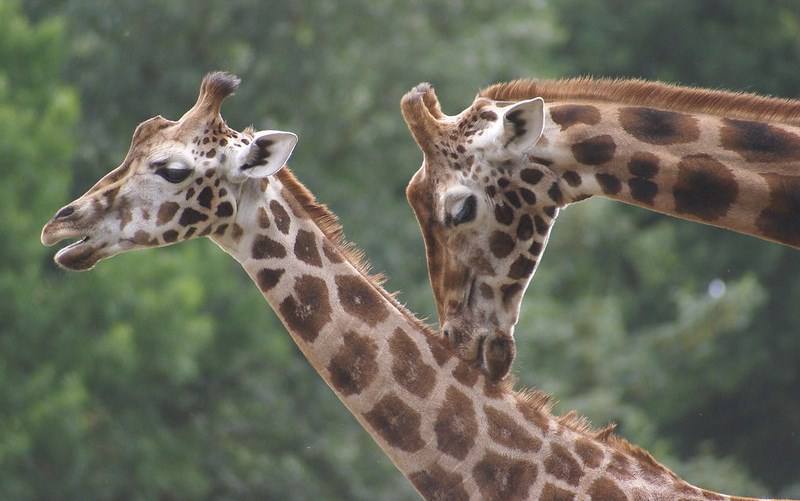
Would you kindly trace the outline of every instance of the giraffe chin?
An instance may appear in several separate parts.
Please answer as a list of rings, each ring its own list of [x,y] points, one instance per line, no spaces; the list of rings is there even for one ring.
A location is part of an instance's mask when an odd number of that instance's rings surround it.
[[[84,237],[84,238],[63,248],[56,253],[54,260],[58,266],[69,271],[87,271],[93,268],[102,257],[95,246],[89,243],[90,237]]]

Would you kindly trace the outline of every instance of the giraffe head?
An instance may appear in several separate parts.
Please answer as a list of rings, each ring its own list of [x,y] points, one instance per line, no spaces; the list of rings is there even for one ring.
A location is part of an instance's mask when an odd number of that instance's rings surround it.
[[[102,178],[81,197],[59,210],[43,228],[41,239],[44,245],[53,245],[65,239],[79,239],[56,253],[55,260],[61,267],[70,270],[89,270],[99,261],[129,250],[168,245],[195,237],[224,232],[235,225],[239,187],[246,179],[270,176],[282,168],[297,142],[297,136],[287,132],[246,130],[242,133],[230,129],[220,115],[221,102],[234,92],[241,80],[230,74],[215,71],[203,79],[196,104],[176,122],[157,116],[143,122],[135,129],[129,150],[121,165]]]
[[[513,328],[517,321],[522,297],[546,242],[550,227],[563,202],[557,176],[548,170],[543,160],[530,155],[531,148],[539,142],[544,128],[544,102],[540,97],[511,104],[478,97],[468,109],[453,117],[442,113],[431,85],[421,84],[404,96],[401,103],[402,112],[412,134],[424,154],[423,163],[408,185],[407,196],[419,222],[425,241],[429,273],[443,334],[462,358],[481,364],[490,377],[498,379],[506,375],[514,358]]]

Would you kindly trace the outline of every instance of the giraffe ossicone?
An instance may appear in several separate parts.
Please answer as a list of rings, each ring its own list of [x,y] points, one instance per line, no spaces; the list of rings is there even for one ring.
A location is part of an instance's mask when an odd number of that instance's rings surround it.
[[[515,356],[514,330],[524,293],[537,269],[559,209],[597,194],[678,217],[718,226],[800,248],[800,102],[630,80],[595,80],[586,78],[549,81],[519,81],[491,86],[480,93],[466,110],[453,117],[442,113],[432,85],[422,83],[404,96],[401,106],[405,120],[424,155],[423,164],[410,181],[406,192],[423,234],[430,278],[443,334],[461,358],[481,366],[493,380],[507,376]]]
[[[597,501],[632,501],[636,499],[730,499],[689,485],[641,450],[611,435],[609,430],[593,431],[571,413],[558,419],[550,413],[548,397],[536,392],[514,392],[508,384],[496,384],[451,353],[440,339],[382,288],[343,239],[334,215],[323,206],[282,166],[295,144],[293,136],[232,131],[219,116],[220,99],[234,90],[239,79],[223,74],[211,74],[204,79],[198,104],[177,123],[154,118],[139,126],[125,161],[82,197],[60,211],[43,229],[42,242],[53,244],[62,239],[90,235],[90,239],[56,260],[67,269],[88,269],[100,259],[141,247],[153,247],[205,235],[239,262],[277,314],[308,361],[423,497],[433,500],[591,499]]]

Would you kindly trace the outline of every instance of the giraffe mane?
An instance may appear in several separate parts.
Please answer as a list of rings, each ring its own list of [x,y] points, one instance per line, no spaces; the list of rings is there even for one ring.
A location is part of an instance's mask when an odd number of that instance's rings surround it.
[[[788,125],[800,125],[800,100],[770,97],[751,93],[706,89],[647,81],[639,79],[615,79],[603,78],[597,79],[587,76],[550,80],[521,79],[503,83],[497,83],[481,90],[478,96],[500,101],[515,101],[537,97],[555,101],[569,99],[591,101],[601,101],[663,108],[675,111],[694,112],[747,120],[776,122]]]
[[[317,201],[315,197],[294,175],[286,166],[277,173],[278,178],[325,235],[342,253],[345,259],[374,286],[376,290],[394,306],[405,317],[443,350],[449,350],[434,330],[423,320],[419,318],[397,299],[396,293],[390,293],[383,288],[384,275],[371,273],[370,268],[363,251],[345,239],[342,227],[336,215],[325,205]],[[516,379],[512,376],[496,383],[486,383],[496,387],[488,391],[496,395],[509,395],[523,411],[535,412],[575,432],[606,444],[615,449],[674,475],[669,469],[659,463],[645,450],[613,434],[617,424],[611,423],[602,428],[593,427],[589,419],[572,410],[558,417],[553,412],[554,401],[550,395],[540,390],[531,388],[514,389]],[[480,370],[475,367],[468,370]]]

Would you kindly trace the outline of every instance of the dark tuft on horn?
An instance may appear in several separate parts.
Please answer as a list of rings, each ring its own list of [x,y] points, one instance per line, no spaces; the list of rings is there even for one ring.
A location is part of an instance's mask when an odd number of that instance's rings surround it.
[[[225,98],[231,95],[238,87],[241,81],[239,77],[230,73],[221,71],[217,71],[207,74],[204,78],[201,87],[201,94],[205,94],[209,98],[216,102],[220,102]]]

